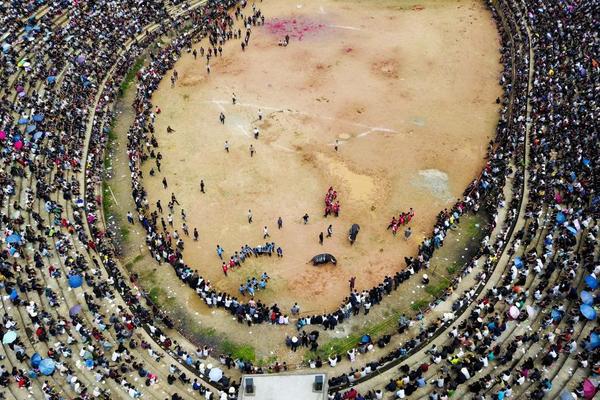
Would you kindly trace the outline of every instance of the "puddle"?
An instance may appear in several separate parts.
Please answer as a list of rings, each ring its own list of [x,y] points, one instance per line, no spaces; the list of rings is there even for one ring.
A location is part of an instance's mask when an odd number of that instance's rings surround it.
[[[453,197],[450,192],[449,188],[448,175],[440,170],[434,169],[429,169],[425,170],[420,170],[416,178],[413,183],[413,185],[426,189],[432,194],[441,200],[446,201],[452,201]]]

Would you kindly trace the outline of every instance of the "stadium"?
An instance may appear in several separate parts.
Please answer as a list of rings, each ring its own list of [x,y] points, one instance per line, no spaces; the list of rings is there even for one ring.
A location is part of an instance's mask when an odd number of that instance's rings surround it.
[[[0,123],[2,198],[0,399],[283,399],[298,400],[451,399],[594,399],[599,391],[600,344],[599,177],[599,2],[544,0],[260,0],[140,1],[32,0],[0,3],[2,57]]]

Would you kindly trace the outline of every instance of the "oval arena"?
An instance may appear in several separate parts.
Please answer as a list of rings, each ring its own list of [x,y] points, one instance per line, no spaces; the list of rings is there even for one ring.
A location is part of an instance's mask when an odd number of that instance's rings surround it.
[[[598,393],[600,335],[597,319],[600,301],[598,139],[599,98],[598,3],[594,1],[514,0],[312,0],[91,1],[37,0],[0,3],[2,57],[0,123],[2,197],[0,398],[13,399],[370,399],[593,399]]]

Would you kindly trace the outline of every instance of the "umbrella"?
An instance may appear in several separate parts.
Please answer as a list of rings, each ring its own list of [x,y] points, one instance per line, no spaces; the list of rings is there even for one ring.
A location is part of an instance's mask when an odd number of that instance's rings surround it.
[[[576,399],[571,392],[567,390],[563,390],[560,395],[560,400],[574,400]]]
[[[557,224],[561,224],[565,222],[566,221],[566,217],[562,212],[558,212],[556,218],[556,220]]]
[[[576,236],[577,234],[577,230],[573,227],[569,226],[568,228],[567,226],[567,230],[573,235]]]
[[[4,53],[7,53],[11,47],[11,45],[7,43],[3,43],[2,45],[2,49]]]
[[[9,243],[13,244],[14,243],[22,243],[22,238],[20,235],[16,234],[12,234],[6,238],[6,242]]]
[[[518,318],[518,317],[520,313],[519,309],[515,306],[514,305],[510,307],[509,312],[510,317],[514,319]]]
[[[589,305],[593,305],[594,301],[594,297],[590,292],[586,291],[582,291],[580,295],[581,299],[583,303]]]
[[[600,336],[596,333],[591,333],[589,342],[585,342],[585,347],[587,351],[592,351],[596,348],[600,346]]]
[[[221,369],[219,368],[212,368],[209,372],[209,377],[210,381],[215,382],[216,382],[220,381],[223,376],[223,373]]]
[[[34,124],[30,124],[32,125],[27,125],[26,129],[26,133],[30,133],[36,130],[37,128],[38,127]]]
[[[585,282],[587,286],[593,290],[595,290],[598,286],[598,280],[591,274],[585,277]]]
[[[588,378],[584,380],[583,385],[583,394],[585,399],[591,399],[593,398],[595,394],[597,389],[593,382]]]
[[[39,365],[42,359],[41,355],[37,352],[33,354],[33,355],[31,358],[31,364],[33,368],[38,368]]]
[[[18,120],[18,124],[23,125],[28,123],[29,121],[29,119],[27,118],[21,118]]]
[[[48,76],[47,79],[48,84],[51,84],[55,82],[56,81],[56,77],[54,76]]]
[[[70,275],[68,279],[69,283],[69,286],[72,288],[76,288],[81,287],[83,282],[83,278],[79,275]]]
[[[13,288],[10,293],[9,297],[11,301],[18,299],[18,294],[16,290],[16,289]]]
[[[44,132],[39,131],[37,132],[33,135],[33,139],[36,141],[43,137],[44,136]]]
[[[76,62],[79,64],[83,64],[85,61],[85,57],[84,55],[80,55],[76,58]]]
[[[32,118],[33,120],[34,121],[39,122],[43,121],[45,117],[44,114],[34,114]]]
[[[2,140],[6,139],[6,132],[4,131],[0,131],[0,140]]]
[[[596,312],[594,308],[591,306],[587,304],[582,304],[580,307],[580,311],[581,313],[586,319],[591,320],[595,320],[596,316]]]
[[[560,321],[562,318],[563,313],[560,311],[556,309],[553,309],[551,313],[551,316],[554,321]]]
[[[4,334],[2,341],[3,344],[10,344],[14,342],[16,340],[17,336],[17,332],[13,330],[10,330]]]
[[[371,337],[368,335],[363,335],[360,340],[360,343],[365,344],[370,343],[371,341]]]
[[[528,305],[526,308],[529,318],[534,318],[537,313],[537,309],[536,311],[535,307]]]
[[[519,269],[521,269],[523,266],[523,262],[521,257],[517,256],[514,260],[514,265]]]
[[[19,140],[20,141],[18,141],[14,144],[14,148],[17,150],[21,150],[23,147],[23,142]]]
[[[52,374],[54,372],[55,368],[55,364],[53,360],[49,358],[45,358],[40,362],[39,367],[40,372],[44,375],[48,376]]]
[[[78,304],[78,305],[73,306],[69,311],[69,315],[72,317],[78,314],[82,309],[81,305]]]
[[[17,65],[19,67],[21,67],[25,66],[26,62],[27,64],[27,59],[23,58],[25,59],[20,60]]]

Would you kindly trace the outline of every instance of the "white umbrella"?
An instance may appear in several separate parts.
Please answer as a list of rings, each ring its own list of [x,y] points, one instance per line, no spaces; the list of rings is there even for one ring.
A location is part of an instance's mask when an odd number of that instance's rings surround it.
[[[221,369],[219,368],[212,368],[209,373],[209,377],[210,381],[214,382],[218,382],[223,377],[223,373]]]

